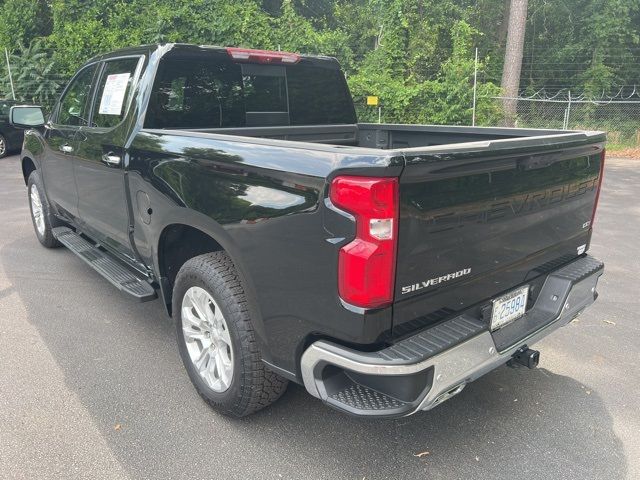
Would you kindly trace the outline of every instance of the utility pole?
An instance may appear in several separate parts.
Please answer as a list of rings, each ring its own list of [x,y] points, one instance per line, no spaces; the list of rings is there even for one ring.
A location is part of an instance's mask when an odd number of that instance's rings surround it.
[[[5,54],[7,65],[9,79],[11,87],[12,95],[13,100],[15,101],[16,99],[14,87],[12,79],[12,76],[7,48],[5,48]]]
[[[501,86],[503,91],[503,96],[507,97],[504,101],[504,124],[511,127],[515,125],[516,116],[517,100],[521,71],[526,27],[528,0],[511,0],[509,12],[508,30]]]
[[[476,46],[475,51],[474,73],[473,90],[473,95],[472,118],[472,126],[475,126],[476,113],[477,91],[477,82],[478,60],[478,49]]]

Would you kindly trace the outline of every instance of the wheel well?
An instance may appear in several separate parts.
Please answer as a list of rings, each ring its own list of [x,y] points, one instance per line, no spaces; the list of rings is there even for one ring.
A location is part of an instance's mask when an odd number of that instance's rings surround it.
[[[184,263],[190,259],[199,255],[216,251],[223,250],[220,244],[207,234],[196,228],[187,225],[175,224],[165,228],[161,234],[158,246],[158,255],[160,274],[164,287],[165,301],[169,313],[171,316],[171,301],[173,287],[177,274]]]
[[[31,173],[35,170],[36,170],[36,167],[33,161],[29,157],[25,157],[22,161],[22,170],[25,183],[25,186],[28,182],[28,180]]]

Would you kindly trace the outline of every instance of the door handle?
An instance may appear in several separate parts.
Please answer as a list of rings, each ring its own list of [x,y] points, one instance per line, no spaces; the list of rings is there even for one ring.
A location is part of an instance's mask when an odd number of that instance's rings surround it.
[[[74,150],[72,146],[67,144],[66,144],[59,146],[60,151],[64,152],[65,153],[72,153]]]
[[[121,157],[110,152],[109,153],[103,154],[102,157],[102,161],[108,165],[111,166],[119,166],[121,162]]]

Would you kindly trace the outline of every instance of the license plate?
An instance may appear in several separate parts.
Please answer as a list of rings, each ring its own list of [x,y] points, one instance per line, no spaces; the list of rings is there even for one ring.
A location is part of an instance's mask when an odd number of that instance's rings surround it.
[[[525,314],[528,295],[529,286],[524,286],[513,291],[503,296],[493,300],[492,316],[491,321],[491,330],[494,331],[517,319]]]

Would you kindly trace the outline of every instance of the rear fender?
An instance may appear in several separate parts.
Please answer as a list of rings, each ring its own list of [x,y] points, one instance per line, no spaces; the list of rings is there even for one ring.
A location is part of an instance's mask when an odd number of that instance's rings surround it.
[[[183,225],[197,229],[217,242],[232,260],[240,276],[248,303],[252,323],[259,340],[263,357],[268,362],[270,357],[267,339],[265,332],[263,318],[258,303],[254,285],[243,262],[240,253],[229,235],[222,226],[207,216],[197,211],[183,208],[176,208],[166,212],[162,212],[162,219],[156,232],[153,255],[155,275],[160,281],[161,294],[168,313],[171,317],[171,299],[172,293],[167,282],[160,277],[159,243],[163,232],[172,225]]]

